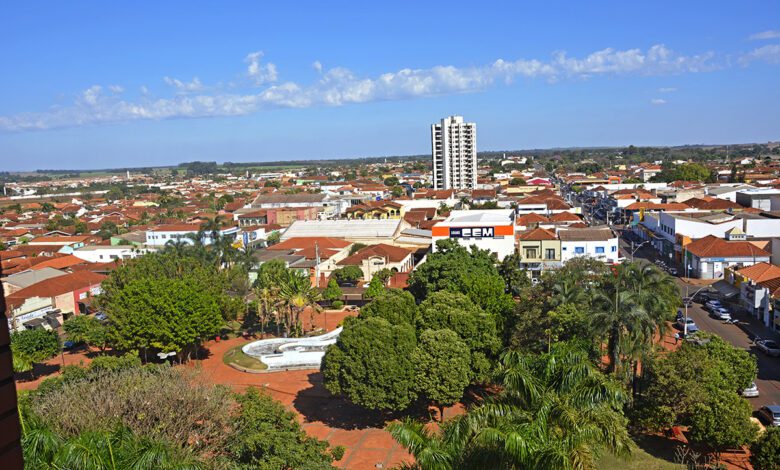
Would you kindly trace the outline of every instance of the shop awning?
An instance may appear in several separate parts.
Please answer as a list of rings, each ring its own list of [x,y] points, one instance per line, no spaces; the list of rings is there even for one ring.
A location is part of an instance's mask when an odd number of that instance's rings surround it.
[[[711,286],[714,288],[722,295],[726,298],[734,297],[741,291],[736,287],[724,280],[719,280]]]

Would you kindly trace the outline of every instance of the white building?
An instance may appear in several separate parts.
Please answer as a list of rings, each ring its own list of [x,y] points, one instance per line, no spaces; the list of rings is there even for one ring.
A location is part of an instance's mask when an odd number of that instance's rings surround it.
[[[462,116],[451,116],[441,120],[441,124],[431,124],[431,135],[433,170],[433,185],[435,189],[456,189],[475,188],[477,184],[477,158],[476,135],[476,123],[465,123]]]
[[[72,254],[77,257],[88,262],[95,263],[104,263],[119,260],[133,259],[150,251],[145,249],[139,249],[131,245],[117,245],[113,246],[99,245],[89,245],[75,250]]]
[[[753,189],[747,189],[736,192],[736,202],[745,207],[757,208],[765,211],[776,210],[772,206],[772,200],[780,197],[780,190],[773,188],[757,188]]]
[[[200,230],[201,226],[194,224],[171,224],[167,225],[161,225],[146,231],[146,245],[153,247],[163,247],[170,241],[174,242],[178,241],[182,241],[189,244],[194,244],[193,236],[197,235]],[[239,231],[239,227],[228,227],[220,230],[220,236],[235,239]],[[202,233],[202,244],[207,245],[212,243],[211,236],[209,232]]]
[[[558,236],[561,242],[561,261],[564,263],[571,259],[578,257],[590,257],[604,262],[613,263],[617,263],[619,259],[618,238],[610,228],[606,227],[600,228],[575,228],[559,229]]]
[[[496,254],[499,260],[503,260],[507,256],[515,253],[515,214],[513,209],[497,209],[493,210],[482,210],[452,211],[449,216],[443,221],[436,223],[432,228],[433,251],[436,251],[436,241],[444,239],[453,239],[463,246],[468,248],[474,245],[481,249],[485,249]]]

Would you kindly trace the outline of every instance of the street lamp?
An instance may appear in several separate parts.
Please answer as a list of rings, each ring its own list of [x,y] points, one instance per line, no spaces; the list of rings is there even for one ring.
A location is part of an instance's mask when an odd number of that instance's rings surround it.
[[[637,245],[635,249],[634,247],[634,243],[635,242],[631,241],[631,262],[635,261],[634,260],[634,253],[643,245],[650,242],[650,240],[647,240]]]

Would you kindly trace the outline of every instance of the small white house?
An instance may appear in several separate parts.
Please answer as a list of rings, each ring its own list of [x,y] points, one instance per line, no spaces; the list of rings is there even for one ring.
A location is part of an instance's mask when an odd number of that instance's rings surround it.
[[[140,248],[130,245],[117,245],[113,246],[99,245],[90,245],[75,250],[72,254],[77,257],[91,263],[104,263],[116,260],[122,260],[133,259],[147,253],[152,250]]]
[[[608,263],[617,263],[620,256],[618,246],[618,238],[610,228],[606,227],[599,228],[573,228],[559,229],[558,236],[561,242],[561,261],[564,263],[571,259],[578,257],[590,257]]]

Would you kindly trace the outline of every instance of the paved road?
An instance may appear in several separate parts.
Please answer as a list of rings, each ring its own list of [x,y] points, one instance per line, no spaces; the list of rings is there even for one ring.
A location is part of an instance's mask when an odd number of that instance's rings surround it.
[[[717,334],[735,346],[747,350],[756,356],[758,363],[758,375],[756,382],[761,396],[749,399],[755,410],[766,404],[780,404],[780,359],[767,356],[756,349],[752,340],[756,336],[765,338],[774,336],[774,339],[780,339],[780,335],[769,331],[758,320],[745,314],[739,314],[735,316],[743,322],[741,326],[726,324],[719,320],[713,318],[697,303],[693,303],[692,307],[688,309],[688,314],[700,329]],[[690,296],[702,286],[687,283],[676,277],[682,296],[686,296],[686,287]],[[651,260],[654,256],[653,249],[646,246],[639,249],[635,254],[635,259]],[[630,250],[624,240],[620,239],[621,247],[626,257],[630,259]]]

